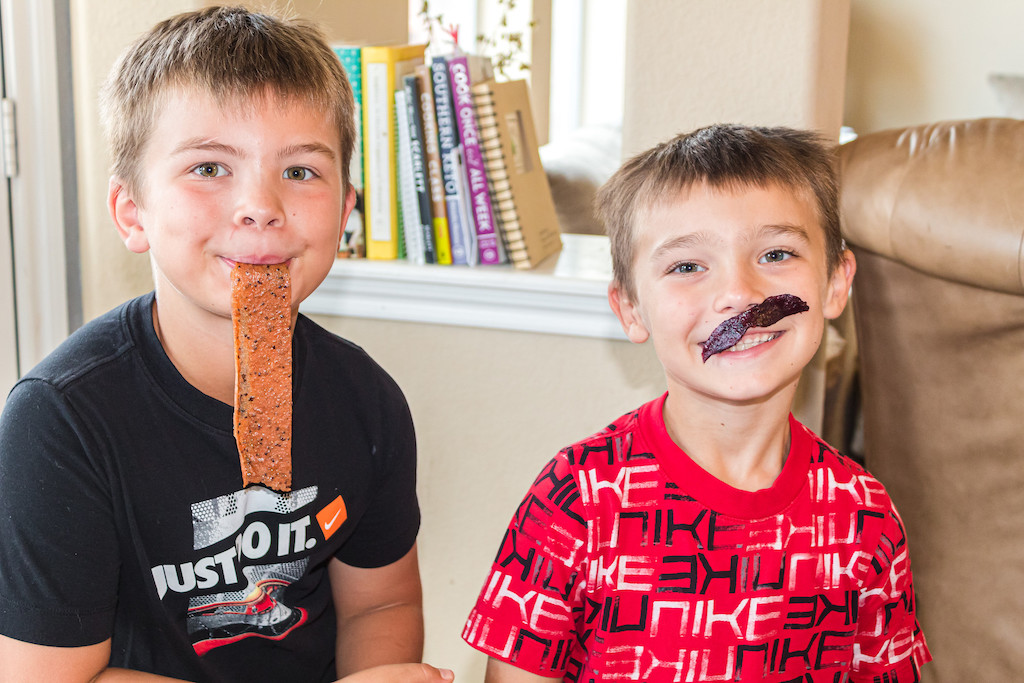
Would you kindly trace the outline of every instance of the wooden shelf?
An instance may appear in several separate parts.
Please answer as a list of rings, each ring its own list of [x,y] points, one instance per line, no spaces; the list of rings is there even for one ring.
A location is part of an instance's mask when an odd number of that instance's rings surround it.
[[[337,260],[325,282],[301,306],[305,313],[567,335],[622,340],[626,339],[607,302],[607,286],[611,278],[611,262],[607,237],[599,236],[564,234],[562,251],[533,270],[517,270],[510,266],[480,266],[476,267],[415,265],[399,261]]]

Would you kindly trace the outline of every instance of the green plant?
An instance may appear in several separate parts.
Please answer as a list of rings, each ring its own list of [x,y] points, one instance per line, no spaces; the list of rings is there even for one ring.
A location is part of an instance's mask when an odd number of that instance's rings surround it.
[[[516,6],[516,0],[493,0],[497,13],[497,25],[488,33],[480,32],[476,37],[476,51],[491,57],[496,73],[505,78],[512,78],[518,72],[529,71],[530,64],[524,48],[524,30],[514,30],[509,26],[510,16]],[[432,45],[438,32],[442,33],[454,44],[458,44],[458,25],[451,24],[445,27],[443,13],[432,14],[429,0],[424,0],[418,13],[427,33],[429,41]],[[535,26],[535,22],[531,21],[526,24],[525,30],[532,30]]]

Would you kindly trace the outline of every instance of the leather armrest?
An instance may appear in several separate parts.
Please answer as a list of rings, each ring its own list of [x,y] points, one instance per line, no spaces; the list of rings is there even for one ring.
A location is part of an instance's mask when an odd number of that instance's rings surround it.
[[[950,121],[870,134],[840,146],[841,202],[844,235],[851,243],[933,276],[1006,293],[1024,294],[1024,120],[990,118],[965,121]]]

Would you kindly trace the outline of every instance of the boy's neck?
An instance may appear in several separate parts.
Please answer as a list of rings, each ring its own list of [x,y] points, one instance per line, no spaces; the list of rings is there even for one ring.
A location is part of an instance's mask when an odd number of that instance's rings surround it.
[[[169,359],[185,380],[203,393],[229,405],[234,405],[235,382],[234,343],[232,320],[211,314],[204,315],[202,321],[184,320],[178,315],[173,306],[166,303],[161,307],[159,291],[153,305],[153,319],[155,332]]]
[[[722,482],[740,490],[755,491],[771,487],[780,473],[789,451],[791,437],[789,419],[792,396],[779,395],[754,406],[732,406],[710,405],[704,402],[681,399],[670,392],[664,404],[663,415],[666,429],[670,437],[697,465]]]

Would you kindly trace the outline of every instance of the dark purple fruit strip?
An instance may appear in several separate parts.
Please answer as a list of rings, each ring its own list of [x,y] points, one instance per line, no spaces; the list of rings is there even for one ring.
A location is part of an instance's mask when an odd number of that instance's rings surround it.
[[[767,298],[761,303],[735,316],[724,321],[716,328],[705,342],[702,352],[702,358],[704,362],[714,354],[722,352],[735,345],[750,328],[769,327],[785,317],[809,310],[808,305],[798,297],[788,293]]]

